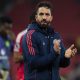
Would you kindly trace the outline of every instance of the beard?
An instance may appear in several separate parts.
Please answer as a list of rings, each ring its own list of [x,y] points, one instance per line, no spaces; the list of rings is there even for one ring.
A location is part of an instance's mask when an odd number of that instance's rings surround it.
[[[46,28],[50,26],[50,21],[42,20],[43,21],[39,22],[39,24],[42,28]]]

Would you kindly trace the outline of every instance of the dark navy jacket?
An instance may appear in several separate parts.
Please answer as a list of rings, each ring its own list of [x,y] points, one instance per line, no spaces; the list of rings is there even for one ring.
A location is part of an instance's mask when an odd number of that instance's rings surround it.
[[[65,50],[64,46],[62,42],[62,40],[59,33],[53,31],[53,29],[49,27],[47,30],[41,28],[38,24],[34,23],[33,23],[29,25],[29,28],[27,34],[26,32],[26,36],[25,34],[22,41],[23,52],[24,62],[25,67],[24,71],[25,75],[25,80],[60,80],[59,72],[59,68],[61,67],[65,67],[69,65],[70,60],[64,57]],[[55,39],[60,39],[61,41],[60,45],[61,49],[60,55],[59,55],[54,51],[53,46],[54,46],[53,41]]]

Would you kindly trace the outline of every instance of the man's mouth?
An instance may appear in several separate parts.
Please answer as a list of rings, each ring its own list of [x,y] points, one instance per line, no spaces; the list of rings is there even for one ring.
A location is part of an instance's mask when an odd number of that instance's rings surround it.
[[[47,22],[46,21],[42,21],[42,24],[47,24]]]

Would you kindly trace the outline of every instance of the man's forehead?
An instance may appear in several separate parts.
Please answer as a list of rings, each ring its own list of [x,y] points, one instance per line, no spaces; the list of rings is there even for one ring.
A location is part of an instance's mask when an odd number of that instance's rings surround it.
[[[45,7],[41,7],[37,9],[39,10],[36,12],[47,12],[51,13],[51,10],[49,8]]]

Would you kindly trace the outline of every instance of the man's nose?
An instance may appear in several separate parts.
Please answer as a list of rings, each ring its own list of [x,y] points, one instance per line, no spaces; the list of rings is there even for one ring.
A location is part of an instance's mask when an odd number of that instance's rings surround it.
[[[43,19],[46,19],[47,18],[46,15],[43,15]]]

